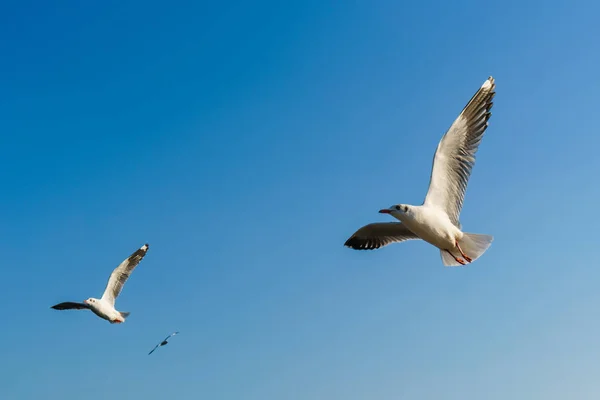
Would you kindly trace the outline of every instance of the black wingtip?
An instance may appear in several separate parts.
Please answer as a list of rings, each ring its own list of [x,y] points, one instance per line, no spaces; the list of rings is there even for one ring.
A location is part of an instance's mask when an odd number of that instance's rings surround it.
[[[353,248],[354,248],[353,244],[354,240],[353,241],[354,237],[350,237],[352,238],[347,239],[344,244],[344,247]]]
[[[382,246],[377,242],[373,242],[375,241],[361,239],[355,236],[351,236],[344,244],[344,246],[350,248],[354,250],[374,250],[379,248]]]

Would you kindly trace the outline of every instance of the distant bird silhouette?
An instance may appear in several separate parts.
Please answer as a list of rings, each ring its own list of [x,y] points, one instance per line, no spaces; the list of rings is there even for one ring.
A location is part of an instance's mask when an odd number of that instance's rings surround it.
[[[149,355],[153,353],[158,347],[163,346],[167,344],[168,344],[168,339],[173,336],[179,334],[179,332],[174,332],[168,336],[160,343],[156,345],[154,349],[153,349],[147,354]]]
[[[147,253],[149,245],[145,244],[133,253],[118,266],[111,274],[101,299],[89,298],[82,303],[70,302],[65,302],[57,304],[51,307],[56,310],[89,309],[99,317],[109,321],[112,324],[119,323],[123,323],[130,313],[117,311],[115,308],[115,301],[121,292],[124,285],[133,271]]]

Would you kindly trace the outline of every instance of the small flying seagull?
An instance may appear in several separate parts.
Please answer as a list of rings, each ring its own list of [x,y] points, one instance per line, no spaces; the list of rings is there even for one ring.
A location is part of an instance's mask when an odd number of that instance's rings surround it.
[[[373,223],[364,226],[358,230],[345,242],[345,246],[358,250],[374,250],[394,242],[418,239],[424,240],[440,249],[442,261],[445,266],[456,266],[470,263],[480,257],[489,247],[494,236],[463,232],[459,218],[469,177],[475,162],[475,155],[488,124],[495,93],[495,80],[490,76],[474,95],[440,141],[434,156],[429,188],[423,204],[419,206],[403,204],[397,204],[378,212],[390,214],[401,222]]]
[[[132,272],[144,257],[150,245],[146,244],[133,253],[118,266],[111,274],[104,292],[101,299],[89,298],[82,303],[70,302],[63,302],[50,307],[57,310],[88,309],[101,318],[107,320],[112,324],[125,322],[125,320],[130,314],[130,312],[121,312],[116,310],[114,306],[116,298],[118,297],[125,283],[130,276]]]
[[[153,353],[158,347],[163,346],[168,344],[168,339],[173,336],[179,334],[179,332],[174,332],[168,336],[160,343],[156,345],[154,349],[153,349],[147,354],[149,355]]]

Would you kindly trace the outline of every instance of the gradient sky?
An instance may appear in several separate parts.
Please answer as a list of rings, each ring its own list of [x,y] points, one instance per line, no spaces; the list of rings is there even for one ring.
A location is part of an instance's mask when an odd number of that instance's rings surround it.
[[[102,400],[106,399],[343,400],[555,400],[600,398],[598,207],[600,200],[597,119],[600,61],[600,5],[592,1],[453,1],[249,1],[245,2],[69,1],[64,2],[9,0],[0,4],[0,265],[2,269],[0,367],[1,399]],[[469,185],[461,218],[464,230],[495,235],[494,244],[483,257],[467,268],[443,268],[438,250],[423,242],[409,242],[366,253],[343,248],[344,241],[364,223],[392,220],[376,211],[396,203],[420,204],[425,196],[435,145],[472,95],[490,74],[498,84],[493,112]],[[111,325],[87,311],[54,311],[48,307],[59,302],[101,296],[111,270],[146,241],[151,248],[116,302],[119,310],[132,312],[125,324]],[[157,342],[176,329],[182,333],[148,357]]]

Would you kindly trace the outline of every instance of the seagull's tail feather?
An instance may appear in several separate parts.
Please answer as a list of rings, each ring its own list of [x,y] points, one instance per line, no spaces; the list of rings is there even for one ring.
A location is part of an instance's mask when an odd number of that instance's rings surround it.
[[[122,318],[125,319],[130,315],[130,312],[119,312]]]
[[[460,266],[461,264],[456,261],[453,256],[449,254],[447,250],[440,250],[440,253],[442,260],[444,266]]]
[[[493,236],[484,234],[464,233],[463,238],[459,240],[459,244],[464,253],[474,261],[475,260],[485,253],[485,252],[490,246],[493,240]]]
[[[482,234],[464,233],[462,238],[457,242],[465,254],[474,261],[480,257],[490,246],[493,240],[493,236]],[[441,250],[440,253],[444,266],[460,266],[461,264],[450,254],[445,250]],[[462,258],[462,257],[457,249],[453,249],[452,252],[458,258]]]

